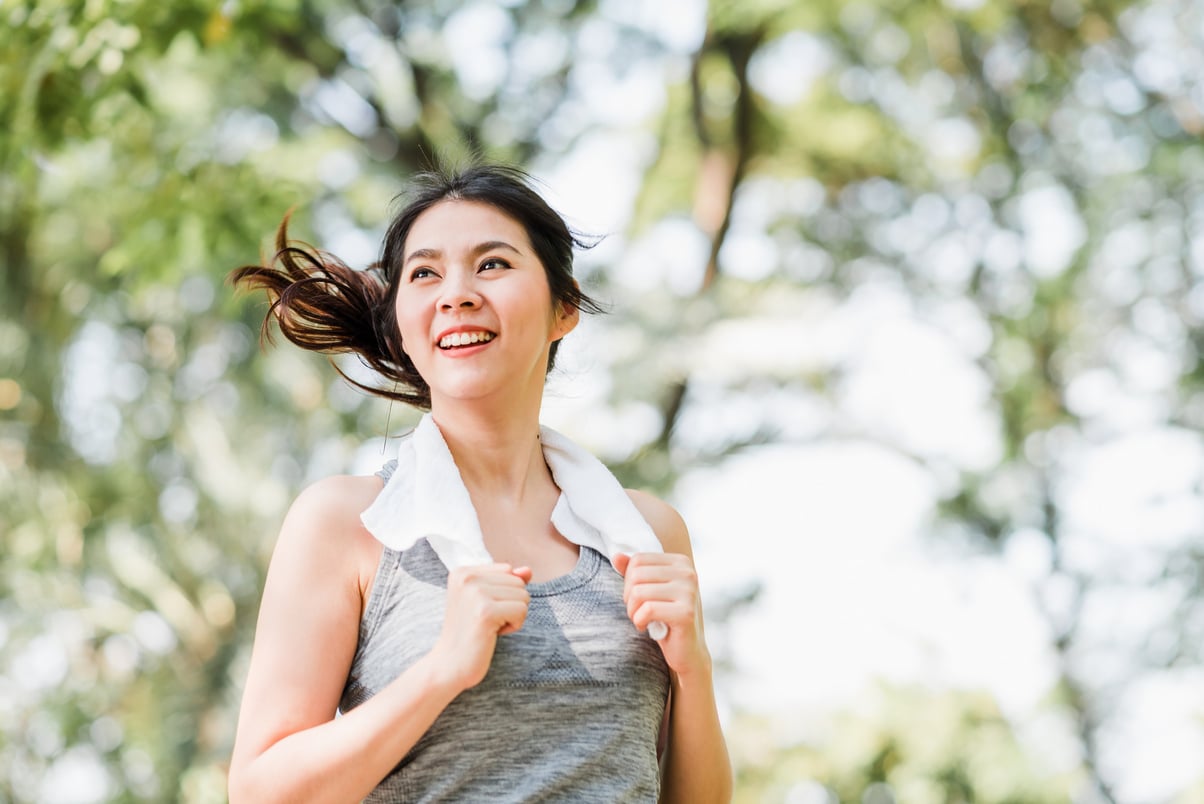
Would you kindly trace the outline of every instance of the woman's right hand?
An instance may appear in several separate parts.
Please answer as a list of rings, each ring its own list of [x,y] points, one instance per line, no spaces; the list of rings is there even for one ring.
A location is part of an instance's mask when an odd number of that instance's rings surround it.
[[[526,586],[533,576],[530,568],[497,563],[457,568],[449,573],[445,617],[440,636],[431,654],[440,670],[461,689],[468,689],[480,683],[490,667],[498,636],[518,631],[526,620],[530,598]]]

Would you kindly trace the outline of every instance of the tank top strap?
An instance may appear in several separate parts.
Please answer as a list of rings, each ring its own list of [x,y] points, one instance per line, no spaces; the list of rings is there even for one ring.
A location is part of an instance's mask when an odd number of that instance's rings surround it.
[[[377,476],[381,478],[384,483],[388,483],[397,468],[398,464],[397,459],[391,459],[382,466],[375,474]]]

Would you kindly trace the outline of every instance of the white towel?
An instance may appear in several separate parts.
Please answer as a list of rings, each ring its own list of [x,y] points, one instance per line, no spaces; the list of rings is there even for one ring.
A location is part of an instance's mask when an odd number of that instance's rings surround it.
[[[476,513],[450,452],[433,418],[427,413],[410,436],[400,443],[397,468],[374,502],[360,516],[372,535],[389,548],[402,551],[424,537],[448,569],[493,561],[484,543]],[[612,473],[593,455],[555,430],[540,426],[540,436],[545,460],[561,493],[551,515],[551,522],[568,541],[596,550],[613,562],[617,553],[664,552],[659,540]]]

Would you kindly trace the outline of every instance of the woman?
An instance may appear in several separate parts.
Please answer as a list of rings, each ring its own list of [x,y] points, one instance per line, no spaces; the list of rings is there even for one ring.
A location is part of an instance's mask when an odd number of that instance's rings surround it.
[[[594,459],[538,422],[543,390],[559,341],[575,327],[581,310],[598,309],[571,277],[573,234],[515,169],[480,164],[454,174],[426,174],[387,232],[377,273],[353,272],[330,255],[289,246],[283,224],[275,266],[244,266],[234,280],[268,290],[282,333],[306,349],[353,352],[397,386],[379,393],[430,411],[399,450],[398,463],[376,477],[331,477],[304,490],[287,514],[269,567],[229,775],[232,802],[307,801],[717,801],[731,798],[731,769],[718,718],[689,539],[680,515],[647,493],[624,492]]]

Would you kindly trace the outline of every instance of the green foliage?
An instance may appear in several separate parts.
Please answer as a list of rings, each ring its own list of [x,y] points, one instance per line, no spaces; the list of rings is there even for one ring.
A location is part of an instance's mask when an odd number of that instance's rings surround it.
[[[296,209],[293,232],[327,247],[348,243],[366,263],[403,176],[435,159],[480,154],[548,168],[601,134],[644,150],[633,211],[614,245],[641,256],[643,285],[597,272],[617,311],[598,325],[605,416],[654,411],[638,442],[606,456],[625,481],[669,493],[683,472],[764,444],[789,442],[795,421],[752,403],[769,396],[824,413],[842,435],[873,439],[908,455],[941,489],[934,530],[1001,552],[1020,530],[1039,534],[1052,558],[1037,586],[1068,590],[1073,615],[1100,593],[1155,585],[1178,594],[1157,661],[1124,647],[1126,679],[1096,683],[1078,653],[1087,642],[1075,617],[1046,609],[1062,684],[1048,707],[1070,725],[1084,758],[1070,774],[1042,768],[989,699],[978,693],[887,692],[873,715],[845,715],[828,725],[831,740],[762,741],[781,724],[736,720],[742,800],[777,800],[808,778],[842,800],[1045,801],[1080,795],[1085,787],[1113,799],[1111,770],[1096,756],[1096,734],[1125,683],[1141,673],[1200,662],[1200,547],[1164,541],[1142,577],[1104,551],[1103,568],[1063,545],[1077,537],[1062,497],[1077,453],[1150,428],[1192,434],[1204,429],[1201,106],[1191,78],[1159,61],[1158,24],[1190,10],[1168,3],[713,2],[697,16],[706,29],[688,48],[628,3],[562,2],[486,5],[297,0],[239,3],[0,0],[0,800],[48,800],[65,778],[90,780],[92,800],[221,800],[242,675],[272,534],[287,502],[306,481],[349,468],[362,444],[384,433],[387,408],[342,389],[322,360],[257,346],[264,305],[229,292],[227,272],[256,258],[286,211]],[[999,436],[999,453],[977,463],[911,445],[841,409],[849,356],[767,366],[750,357],[717,373],[699,357],[744,326],[796,318],[883,289],[903,295],[918,318],[970,320],[968,369],[990,389],[985,412]],[[1052,259],[1034,253],[1033,198],[1070,211],[1056,220],[1082,235]],[[644,120],[599,105],[625,76],[663,98]],[[671,228],[701,254],[683,279],[657,273],[678,250],[640,251]],[[492,66],[472,72],[452,36],[457,23],[488,33],[472,52]],[[1138,413],[1136,425],[1080,389],[1102,381]],[[770,255],[745,264],[745,243],[764,234]],[[391,431],[413,417],[394,410]],[[1166,383],[1141,369],[1163,365]]]
[[[740,772],[738,801],[778,801],[796,799],[821,801],[898,801],[919,804],[949,804],[975,802],[995,804],[1055,802],[1068,800],[1076,781],[1023,749],[1012,732],[1010,724],[987,695],[967,693],[935,693],[931,690],[882,688],[873,691],[874,718],[850,712],[820,725],[817,717],[805,726],[796,722],[794,729],[807,737],[792,736],[781,724],[751,718],[735,723],[733,733],[746,755],[737,757]]]

